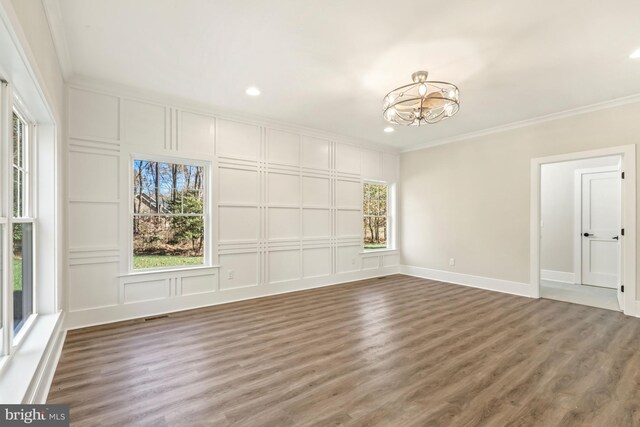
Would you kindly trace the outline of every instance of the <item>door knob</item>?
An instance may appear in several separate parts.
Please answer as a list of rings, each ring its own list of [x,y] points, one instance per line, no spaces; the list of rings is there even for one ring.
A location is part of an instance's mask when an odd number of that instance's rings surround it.
[[[585,237],[589,237],[593,236],[593,234],[585,232],[583,235]]]
[[[617,236],[615,236],[611,238],[614,240],[619,240],[619,237]]]

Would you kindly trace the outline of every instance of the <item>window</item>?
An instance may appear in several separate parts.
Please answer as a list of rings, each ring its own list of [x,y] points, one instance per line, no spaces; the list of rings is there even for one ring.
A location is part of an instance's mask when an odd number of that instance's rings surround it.
[[[364,183],[363,189],[364,239],[364,248],[367,250],[384,249],[388,248],[389,240],[389,226],[390,222],[389,211],[389,195],[388,186],[383,183]]]
[[[168,267],[201,265],[205,264],[205,183],[206,179],[204,166],[143,160],[133,160],[133,269],[152,269]]]
[[[38,394],[34,387],[47,360],[49,348],[59,335],[65,301],[58,292],[64,259],[56,256],[56,251],[63,246],[65,234],[59,227],[65,204],[62,196],[64,183],[57,179],[59,160],[66,152],[66,147],[57,136],[60,128],[50,107],[49,96],[43,96],[40,83],[20,49],[20,43],[12,43],[11,31],[4,31],[0,36],[2,51],[0,55],[0,69],[11,72],[0,77],[0,303],[0,390],[16,401],[30,401]]]
[[[12,144],[12,173],[13,177],[12,188],[13,201],[12,214],[12,241],[13,255],[12,266],[13,288],[13,330],[16,335],[23,327],[34,311],[33,253],[34,233],[34,219],[31,215],[31,208],[29,203],[30,191],[29,160],[30,136],[30,127],[21,114],[14,110],[12,118],[13,131]]]

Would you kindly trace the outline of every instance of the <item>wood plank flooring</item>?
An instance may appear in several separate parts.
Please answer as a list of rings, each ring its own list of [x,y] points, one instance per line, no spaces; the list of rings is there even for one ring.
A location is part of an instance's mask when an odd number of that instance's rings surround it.
[[[69,331],[49,396],[49,403],[70,403],[72,425],[236,426],[316,426],[339,425],[362,426],[492,426],[515,425],[565,426],[640,426],[640,320],[616,312],[549,300],[536,300],[399,275],[178,313],[162,319],[133,321]]]

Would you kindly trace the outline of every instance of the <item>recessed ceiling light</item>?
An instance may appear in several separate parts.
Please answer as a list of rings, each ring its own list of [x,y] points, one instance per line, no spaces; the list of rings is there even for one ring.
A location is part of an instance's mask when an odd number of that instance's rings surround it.
[[[386,127],[385,129],[384,127],[384,132],[389,133],[390,133],[394,132],[394,128],[392,127]]]
[[[629,58],[632,59],[640,59],[640,48],[638,49],[637,49],[629,55]]]
[[[253,86],[252,86],[248,88],[247,87],[246,94],[252,96],[256,96],[260,95],[260,90],[257,88]]]

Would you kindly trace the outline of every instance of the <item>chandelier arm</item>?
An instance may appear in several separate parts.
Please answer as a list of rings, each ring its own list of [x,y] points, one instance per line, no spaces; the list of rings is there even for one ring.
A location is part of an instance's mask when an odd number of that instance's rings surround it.
[[[449,117],[444,114],[444,110],[440,113],[430,121],[426,119],[425,120],[427,123],[432,124],[436,123],[445,119]]]
[[[411,123],[415,120],[408,120],[401,117],[395,119],[391,122],[393,123],[403,125],[411,125]]]
[[[448,86],[451,86],[457,90],[459,90],[459,88],[454,84],[448,82],[440,81],[430,81],[424,83],[431,84],[440,84]]]
[[[412,83],[410,84],[404,85],[396,88],[386,94],[385,97],[395,92],[397,92],[403,89],[408,88],[415,86],[417,86],[420,84]]]

